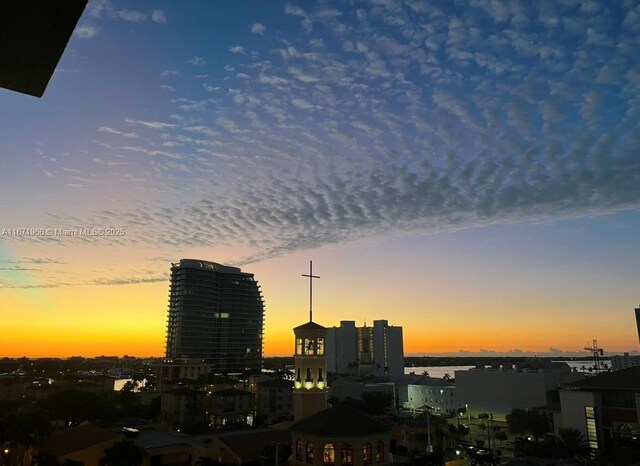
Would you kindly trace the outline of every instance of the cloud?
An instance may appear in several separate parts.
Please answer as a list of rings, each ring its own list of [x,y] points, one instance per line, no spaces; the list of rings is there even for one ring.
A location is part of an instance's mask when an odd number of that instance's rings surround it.
[[[255,23],[251,25],[251,32],[255,34],[263,35],[266,29],[266,26],[260,23]]]
[[[175,76],[176,76],[180,73],[176,70],[165,70],[159,74],[164,77]]]
[[[116,13],[119,18],[129,22],[137,22],[146,21],[147,15],[141,12],[133,10],[128,10],[124,9],[122,10],[118,10]]]
[[[130,118],[126,118],[125,121],[128,124],[132,126],[140,125],[151,129],[162,130],[170,129],[171,128],[175,128],[176,126],[175,124],[156,121],[147,121],[134,119]]]
[[[197,56],[193,56],[192,58],[187,61],[194,66],[203,66],[207,63],[206,62],[202,57]]]
[[[100,127],[98,131],[121,136],[130,139],[135,139],[139,136],[136,133],[132,132],[124,132],[108,127]]]
[[[91,39],[97,34],[98,30],[96,27],[90,26],[79,26],[75,29],[74,34],[75,36],[81,39]]]
[[[167,20],[166,16],[164,11],[160,10],[152,10],[151,15],[151,20],[156,23],[161,24],[166,24]]]
[[[125,223],[128,243],[186,247],[245,246],[248,253],[235,261],[246,263],[310,248],[408,233],[435,233],[489,225],[605,214],[640,207],[640,137],[636,131],[640,106],[633,96],[640,76],[633,51],[635,14],[623,5],[600,10],[594,19],[565,2],[521,2],[511,5],[473,0],[463,8],[456,2],[413,2],[403,9],[397,2],[361,3],[355,11],[346,3],[331,2],[285,7],[285,14],[307,20],[306,27],[288,29],[276,38],[261,37],[266,47],[250,51],[233,44],[234,62],[211,75],[197,74],[202,81],[186,95],[166,97],[167,117],[155,116],[149,121],[127,117],[125,124],[149,130],[137,145],[101,146],[100,162],[126,163],[137,183],[152,198],[142,211],[123,208],[112,213],[93,212]],[[123,177],[102,180],[118,187]],[[195,56],[190,63],[204,65],[204,59]]]
[[[133,278],[120,278],[110,279],[102,278],[96,279],[86,283],[88,285],[113,286],[123,285],[142,284],[150,283],[167,282],[169,277],[165,276],[160,276],[162,277],[142,278],[137,277]]]
[[[15,259],[0,259],[0,264],[13,264],[17,265],[26,264],[48,264],[63,265],[67,262],[62,262],[58,260],[54,259],[46,258],[35,258],[25,257],[27,258]]]

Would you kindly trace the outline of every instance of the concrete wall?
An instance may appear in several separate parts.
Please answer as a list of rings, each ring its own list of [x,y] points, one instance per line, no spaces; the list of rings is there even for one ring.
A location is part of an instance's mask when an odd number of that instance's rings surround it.
[[[461,407],[468,405],[469,412],[473,415],[483,412],[493,414],[495,419],[502,419],[514,409],[530,408],[547,405],[546,391],[556,387],[559,375],[540,373],[508,372],[485,370],[478,371],[471,370],[469,371],[456,371],[455,376],[457,399]]]

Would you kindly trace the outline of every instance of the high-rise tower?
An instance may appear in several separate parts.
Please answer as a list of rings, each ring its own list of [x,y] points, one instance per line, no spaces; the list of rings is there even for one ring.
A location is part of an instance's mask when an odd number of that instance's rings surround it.
[[[172,359],[203,359],[213,364],[213,372],[224,374],[260,370],[262,363],[263,326],[264,318],[264,306],[260,288],[253,274],[243,272],[238,268],[200,260],[183,259],[178,263],[172,264],[166,342],[166,357]]]

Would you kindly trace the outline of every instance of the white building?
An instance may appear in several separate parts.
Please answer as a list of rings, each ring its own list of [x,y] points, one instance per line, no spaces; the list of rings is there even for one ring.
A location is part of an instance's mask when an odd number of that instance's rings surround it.
[[[585,375],[571,371],[567,363],[547,363],[541,364],[534,361],[530,363],[513,367],[486,368],[455,372],[455,381],[458,402],[462,408],[466,406],[473,416],[483,412],[493,414],[494,418],[502,419],[514,409],[521,409],[544,406],[549,403],[548,393],[557,390],[566,383],[583,379]]]
[[[416,411],[424,411],[428,405],[432,414],[455,414],[460,407],[457,401],[455,384],[441,379],[433,378],[426,376],[414,376],[413,380],[408,381],[406,388],[407,392],[406,399],[403,404],[405,409]]]
[[[404,374],[404,359],[402,327],[389,326],[387,320],[377,320],[373,322],[373,327],[368,326],[356,327],[355,321],[340,321],[340,327],[333,327],[328,329],[326,345],[327,359],[327,368],[329,372],[342,374],[353,373],[364,375],[370,373],[379,374],[400,375]]]
[[[614,371],[640,366],[640,356],[633,355],[633,356],[628,353],[624,353],[623,357],[619,355],[611,356],[611,362],[612,370]]]

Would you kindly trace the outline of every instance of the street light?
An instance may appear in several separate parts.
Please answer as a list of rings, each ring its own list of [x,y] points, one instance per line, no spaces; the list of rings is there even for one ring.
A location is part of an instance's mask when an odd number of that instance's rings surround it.
[[[432,409],[429,405],[425,405],[421,408],[426,412],[427,416],[427,450],[430,454],[432,451],[431,439],[430,430],[430,410]]]

